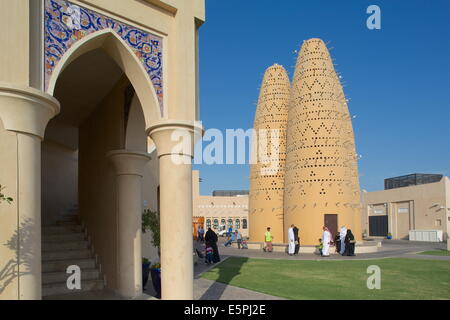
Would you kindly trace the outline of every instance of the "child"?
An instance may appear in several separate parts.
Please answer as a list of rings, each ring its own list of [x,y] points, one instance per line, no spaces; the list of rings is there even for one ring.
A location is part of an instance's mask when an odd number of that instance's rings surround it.
[[[214,263],[213,262],[213,250],[211,246],[209,246],[205,245],[205,263],[210,264]]]
[[[319,239],[319,246],[317,246],[318,250],[319,250],[320,256],[323,256],[323,250],[322,252],[323,248],[323,244],[322,239]]]
[[[247,241],[243,239],[242,240],[242,247],[240,248],[244,249],[248,249]]]

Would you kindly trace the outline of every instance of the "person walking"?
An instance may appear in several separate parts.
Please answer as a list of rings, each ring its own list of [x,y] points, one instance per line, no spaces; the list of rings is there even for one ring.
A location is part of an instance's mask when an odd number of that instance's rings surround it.
[[[236,239],[238,247],[238,249],[241,249],[242,240],[242,236],[240,232],[237,230],[235,231],[236,235]]]
[[[236,242],[236,233],[232,233],[230,238],[229,238],[227,242],[224,243],[224,246],[227,247],[231,245],[235,240]]]
[[[335,251],[336,253],[340,253],[341,244],[340,235],[341,234],[336,234],[336,235],[334,239],[335,245]]]
[[[294,230],[293,232],[294,225],[292,224],[290,228],[288,230],[288,253],[290,256],[294,255],[295,249],[295,241]]]
[[[197,240],[201,242],[204,242],[204,232],[205,232],[203,228],[203,226],[200,226],[197,231],[198,235]]]
[[[323,227],[322,242],[323,246],[322,251],[322,256],[325,257],[329,257],[329,250],[330,244],[332,237],[331,233],[327,227],[325,226]]]
[[[350,229],[348,229],[347,232],[345,239],[345,250],[344,255],[347,256],[355,256],[354,252],[355,250],[355,245],[356,241]]]
[[[210,228],[208,228],[208,230],[205,235],[205,241],[206,245],[211,247],[213,250],[213,262],[215,263],[220,262],[220,257],[217,245],[218,238],[216,233]]]
[[[263,247],[263,250],[266,252],[272,252],[273,248],[272,246],[273,236],[272,237],[270,230],[272,229],[269,227],[267,227],[267,230],[264,235],[265,243],[265,247]]]
[[[347,230],[345,226],[343,226],[341,227],[340,236],[340,254],[343,255],[345,251],[345,238],[347,234]]]
[[[300,245],[299,230],[295,225],[293,229],[294,234],[295,246],[294,254],[297,255],[298,255],[300,247]]]

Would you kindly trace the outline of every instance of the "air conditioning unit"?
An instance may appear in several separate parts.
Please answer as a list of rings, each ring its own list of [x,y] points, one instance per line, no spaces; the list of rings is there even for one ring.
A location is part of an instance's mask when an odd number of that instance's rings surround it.
[[[437,242],[443,242],[443,231],[441,230],[410,230],[409,233],[409,240],[412,241]]]

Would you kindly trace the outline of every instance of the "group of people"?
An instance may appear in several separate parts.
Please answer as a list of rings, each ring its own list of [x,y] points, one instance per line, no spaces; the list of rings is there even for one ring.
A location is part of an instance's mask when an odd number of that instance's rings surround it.
[[[218,248],[217,244],[218,240],[218,237],[216,233],[210,228],[208,228],[208,230],[205,235],[204,237],[205,247],[205,261],[207,264],[211,264],[215,263],[220,262],[220,257]],[[201,257],[201,256],[198,251],[199,256]]]
[[[242,236],[238,229],[233,232],[229,232],[228,238],[224,245],[226,247],[230,246],[233,242],[237,242],[238,248],[239,249],[246,249],[248,248],[246,242],[244,241]]]
[[[294,255],[298,255],[300,247],[299,229],[293,224],[292,224],[290,228],[288,230],[288,239],[289,245],[288,250],[288,254],[292,256]],[[271,252],[273,251],[273,247],[272,243],[274,238],[271,233],[271,228],[267,226],[267,230],[264,235],[265,244],[263,248],[264,252]]]
[[[344,256],[355,256],[355,246],[356,240],[350,229],[347,230],[345,226],[342,227],[340,233],[335,236],[333,241],[332,232],[324,225],[322,237],[319,241],[319,247],[318,245],[319,252],[322,257],[329,257],[330,253],[330,246],[335,245],[336,249],[336,252]],[[299,229],[293,224],[288,230],[288,254],[291,256],[299,254],[300,244]],[[265,243],[263,249],[266,252],[273,252],[273,247],[272,242],[274,238],[271,233],[271,228],[267,226],[267,230],[264,235],[264,241]]]
[[[330,246],[334,244],[336,248],[336,252],[344,256],[355,256],[355,246],[356,240],[350,229],[347,230],[345,226],[341,227],[340,233],[335,236],[334,241],[331,232],[328,227],[324,226],[323,231],[322,237],[319,241],[319,252],[322,257],[329,257]]]
[[[322,237],[319,241],[318,251],[322,257],[329,257],[330,253],[330,247],[335,245],[336,252],[344,256],[355,256],[355,246],[356,240],[351,230],[343,226],[338,234],[333,238],[332,234],[328,227],[324,226],[323,229]],[[220,257],[217,245],[218,237],[216,233],[209,227],[206,235],[202,226],[197,231],[198,235],[197,240],[205,243],[205,261],[207,264],[220,262]],[[299,229],[293,224],[288,230],[288,254],[291,256],[298,255],[300,247]],[[235,229],[235,232],[229,232],[229,239],[223,244],[226,248],[236,241],[239,249],[245,249],[246,245],[239,231]],[[264,252],[273,252],[273,247],[272,243],[274,238],[271,233],[271,228],[267,227],[264,237],[265,244],[263,248]]]

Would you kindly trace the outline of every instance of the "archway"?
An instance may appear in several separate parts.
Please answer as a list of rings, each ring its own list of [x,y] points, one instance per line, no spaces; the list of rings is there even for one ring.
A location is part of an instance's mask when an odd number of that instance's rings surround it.
[[[49,122],[42,148],[42,204],[43,296],[69,292],[65,282],[67,278],[66,269],[70,264],[81,268],[81,290],[94,290],[106,287],[126,297],[134,297],[142,293],[141,274],[141,244],[140,217],[144,201],[154,208],[158,181],[147,181],[145,185],[154,185],[154,190],[147,188],[148,196],[142,193],[142,179],[145,170],[158,171],[157,156],[153,157],[153,164],[148,165],[146,129],[160,119],[159,106],[152,84],[133,52],[111,30],[104,30],[80,40],[68,51],[56,67],[48,85],[48,92],[55,96],[61,104],[61,113]]]

